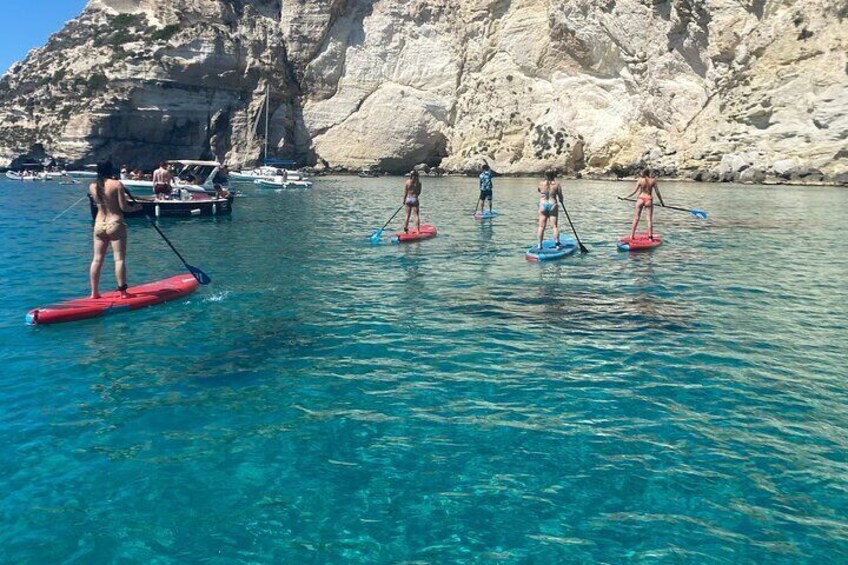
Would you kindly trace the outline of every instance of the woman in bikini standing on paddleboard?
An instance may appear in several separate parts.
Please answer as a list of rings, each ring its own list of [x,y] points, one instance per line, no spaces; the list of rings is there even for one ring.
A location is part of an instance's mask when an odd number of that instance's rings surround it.
[[[552,170],[545,171],[545,180],[540,182],[537,188],[540,198],[538,212],[539,223],[538,230],[539,249],[543,247],[544,234],[549,219],[552,222],[555,245],[560,248],[560,236],[558,224],[558,200],[562,199],[562,187],[560,182],[556,177],[556,171]]]
[[[653,192],[657,186],[656,179],[651,176],[651,170],[647,168],[642,171],[642,176],[638,179],[634,190],[624,198],[629,198],[638,193],[636,204],[635,214],[631,229],[630,240],[635,239],[637,226],[640,220],[643,209],[647,209],[648,227],[648,238],[653,240]]]
[[[97,206],[97,214],[94,222],[93,237],[93,258],[90,269],[91,298],[100,298],[99,289],[99,280],[103,263],[108,248],[111,244],[114,258],[116,280],[122,296],[127,297],[127,291],[125,256],[127,245],[127,229],[123,213],[137,211],[143,208],[138,204],[130,204],[121,182],[113,179],[114,171],[112,164],[108,161],[97,164],[97,181],[89,186],[89,193]]]
[[[414,170],[409,173],[410,178],[406,181],[404,191],[404,204],[406,208],[406,215],[404,225],[404,233],[408,232],[411,215],[414,208],[416,219],[416,230],[420,232],[420,220],[419,199],[422,188],[418,172]]]

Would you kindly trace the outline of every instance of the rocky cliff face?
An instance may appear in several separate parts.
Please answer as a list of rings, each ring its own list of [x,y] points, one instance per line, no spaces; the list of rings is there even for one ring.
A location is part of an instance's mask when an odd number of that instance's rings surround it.
[[[236,164],[259,156],[264,136],[264,85],[272,89],[269,141],[274,155],[300,157],[350,169],[372,166],[401,172],[420,162],[459,171],[478,168],[484,158],[500,173],[535,172],[551,166],[571,171],[622,172],[647,164],[672,172],[696,171],[701,178],[760,180],[763,174],[815,178],[848,172],[848,3],[826,0],[198,0],[91,0],[83,14],[7,74],[0,85],[0,153],[10,158],[38,141],[50,151],[83,162],[105,157],[146,165],[162,157],[213,157]]]

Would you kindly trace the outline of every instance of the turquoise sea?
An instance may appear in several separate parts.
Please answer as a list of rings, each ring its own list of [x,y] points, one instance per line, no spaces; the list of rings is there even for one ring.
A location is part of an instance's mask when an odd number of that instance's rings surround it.
[[[0,182],[0,277],[4,290],[0,300],[0,563],[836,563],[848,561],[848,263],[843,233],[848,215],[848,189],[660,183],[665,203],[705,209],[711,216],[705,222],[679,212],[657,209],[657,229],[667,241],[652,254],[618,254],[613,240],[628,231],[633,206],[614,199],[629,192],[631,182],[565,182],[569,211],[590,254],[548,264],[526,263],[522,252],[533,242],[536,198],[533,179],[495,179],[497,219],[481,224],[470,216],[477,195],[475,178],[424,179],[423,215],[441,230],[437,239],[405,246],[371,245],[366,238],[400,205],[402,179],[320,178],[312,190],[276,192],[247,187],[231,218],[163,220],[158,224],[191,262],[214,280],[189,300],[82,323],[33,328],[23,325],[29,308],[86,293],[91,224],[85,203],[50,221],[83,193],[80,186]],[[176,274],[182,266],[143,219],[130,226],[130,281],[137,283]],[[104,289],[113,287],[111,263],[104,269]]]

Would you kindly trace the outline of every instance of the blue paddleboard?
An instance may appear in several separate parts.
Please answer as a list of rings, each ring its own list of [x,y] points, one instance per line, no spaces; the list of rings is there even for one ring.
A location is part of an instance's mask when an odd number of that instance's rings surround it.
[[[499,211],[493,210],[491,212],[487,211],[482,212],[478,211],[473,214],[473,217],[478,220],[482,220],[491,219],[495,217],[500,215]]]
[[[541,249],[537,246],[531,247],[525,254],[527,261],[538,262],[560,259],[574,254],[577,249],[577,245],[575,240],[564,235],[560,237],[561,247],[557,249],[553,240],[545,240]]]

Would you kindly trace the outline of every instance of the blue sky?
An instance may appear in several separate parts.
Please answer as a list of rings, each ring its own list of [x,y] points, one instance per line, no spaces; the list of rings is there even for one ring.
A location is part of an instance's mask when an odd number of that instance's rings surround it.
[[[62,28],[65,22],[79,15],[87,3],[86,0],[4,0],[2,9],[3,29],[0,35],[0,76],[15,62],[23,59],[30,49],[44,45],[49,36]]]

